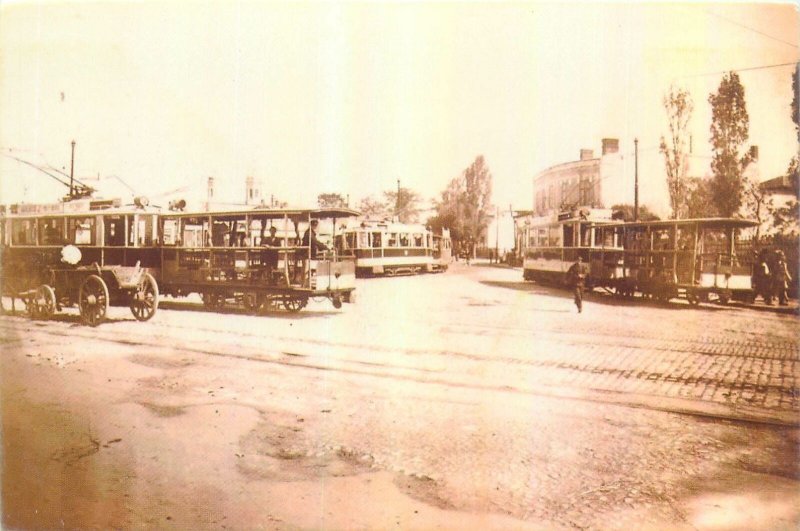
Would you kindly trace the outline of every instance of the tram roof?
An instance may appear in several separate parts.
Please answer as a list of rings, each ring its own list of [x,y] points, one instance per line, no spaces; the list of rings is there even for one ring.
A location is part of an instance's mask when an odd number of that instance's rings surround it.
[[[299,216],[307,216],[312,219],[335,219],[349,217],[355,217],[360,214],[358,211],[345,208],[318,208],[314,209],[292,208],[284,208],[274,209],[257,207],[259,208],[232,210],[206,211],[184,212],[186,211],[169,212],[165,212],[161,215],[171,217],[204,217],[227,218],[242,218],[248,216],[259,218],[274,219],[282,219],[285,217],[291,218]]]
[[[725,227],[742,228],[757,226],[758,222],[752,220],[735,218],[693,218],[691,219],[667,220],[639,221],[635,222],[619,222],[604,224],[602,228],[627,227],[636,228],[643,227],[665,227],[676,226],[699,225],[712,228],[721,228]]]

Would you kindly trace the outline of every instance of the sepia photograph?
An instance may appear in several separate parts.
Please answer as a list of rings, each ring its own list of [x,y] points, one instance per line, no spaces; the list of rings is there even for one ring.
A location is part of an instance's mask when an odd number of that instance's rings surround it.
[[[10,0],[0,4],[0,528],[19,531],[135,529],[198,530],[796,530],[800,525],[800,16],[796,1],[522,1]]]

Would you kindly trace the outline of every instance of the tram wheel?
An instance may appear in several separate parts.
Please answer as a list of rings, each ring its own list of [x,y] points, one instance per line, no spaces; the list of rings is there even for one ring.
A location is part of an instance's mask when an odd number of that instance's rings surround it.
[[[690,305],[694,306],[698,306],[700,302],[700,298],[698,294],[693,291],[689,291],[688,293],[687,291],[687,300]]]
[[[224,296],[220,293],[209,291],[211,292],[203,292],[202,297],[203,303],[205,307],[211,310],[216,310],[221,308],[224,304],[225,300]]]
[[[308,299],[304,297],[296,297],[292,298],[286,298],[282,301],[286,310],[292,313],[296,313],[303,309],[308,303]]]
[[[131,312],[138,321],[146,321],[153,317],[157,310],[159,299],[159,290],[156,282],[153,276],[149,273],[145,273],[144,277],[137,287],[130,305]]]
[[[253,314],[257,313],[260,309],[263,303],[263,297],[259,294],[255,292],[246,292],[243,296],[243,300],[242,300],[244,307],[248,312]]]
[[[37,288],[35,293],[28,305],[28,312],[32,318],[44,319],[48,319],[55,314],[57,303],[55,293],[52,287],[46,284],[43,284]]]
[[[96,275],[89,275],[80,286],[78,303],[82,321],[86,324],[92,326],[96,326],[102,322],[106,316],[109,304],[109,297],[108,288],[102,278]]]

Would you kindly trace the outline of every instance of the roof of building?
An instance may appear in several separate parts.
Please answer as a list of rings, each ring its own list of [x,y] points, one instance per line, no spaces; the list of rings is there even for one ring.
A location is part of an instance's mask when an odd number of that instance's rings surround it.
[[[797,175],[783,175],[761,182],[759,186],[763,192],[778,193],[793,194],[797,196],[800,195],[800,187],[798,182]]]

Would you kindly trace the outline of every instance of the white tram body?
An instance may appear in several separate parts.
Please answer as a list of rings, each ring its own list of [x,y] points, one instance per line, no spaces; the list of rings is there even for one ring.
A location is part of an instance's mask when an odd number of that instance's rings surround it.
[[[588,264],[590,259],[589,249],[605,246],[610,249],[618,248],[612,234],[612,241],[596,241],[603,234],[592,229],[599,225],[612,223],[612,211],[607,209],[578,208],[570,211],[552,215],[529,218],[524,224],[523,229],[524,254],[523,261],[523,275],[526,280],[537,280],[561,284],[567,271],[580,254]]]
[[[407,224],[385,221],[355,220],[357,221],[344,228],[342,234],[337,238],[336,247],[341,254],[349,253],[356,259],[356,272],[358,276],[373,275],[383,275],[390,276],[440,271],[446,270],[451,255],[450,248],[449,231],[438,241],[434,241],[434,234],[422,224]]]

